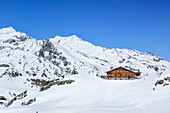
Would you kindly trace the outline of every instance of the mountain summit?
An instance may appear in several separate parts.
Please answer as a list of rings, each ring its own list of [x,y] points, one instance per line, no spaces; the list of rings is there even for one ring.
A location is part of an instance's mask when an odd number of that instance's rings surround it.
[[[17,31],[12,27],[8,27],[0,29],[0,33],[13,33]]]

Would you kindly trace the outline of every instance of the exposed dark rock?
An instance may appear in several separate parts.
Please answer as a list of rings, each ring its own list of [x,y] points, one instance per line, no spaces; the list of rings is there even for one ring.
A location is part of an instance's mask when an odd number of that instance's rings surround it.
[[[29,105],[36,101],[36,98],[32,99],[31,99],[27,102],[22,102],[21,105],[24,106]]]
[[[3,73],[1,77],[4,75],[8,75],[12,77],[15,77],[22,76],[22,74],[18,72],[16,72],[13,68],[9,68],[11,69],[8,69]]]
[[[163,84],[164,82],[164,80],[158,80],[155,84],[156,87],[157,85],[158,84]]]
[[[78,74],[77,69],[74,68],[71,73],[72,75],[77,74]]]
[[[3,96],[0,96],[0,100],[5,100],[7,99]]]
[[[97,67],[93,66],[93,67],[96,71],[100,71],[99,70]]]
[[[66,68],[65,72],[67,73],[71,73],[71,69],[70,68]]]
[[[107,63],[110,63],[106,60],[101,60]]]
[[[163,86],[165,86],[170,85],[168,83],[164,83]]]
[[[5,43],[10,43],[10,44],[15,42],[17,41],[13,39],[9,39],[2,42]]]
[[[28,39],[31,39],[31,37],[27,35],[25,36],[13,36],[15,37],[21,41],[24,41]]]
[[[39,52],[39,56],[44,57],[44,51],[41,49]]]
[[[27,35],[25,36],[13,36],[17,38],[15,39],[9,39],[2,42],[4,43],[8,43],[12,44],[12,42],[14,46],[15,45],[20,44],[17,42],[28,40],[26,39],[31,39],[31,37]]]
[[[62,59],[60,60],[65,61],[66,59],[66,57],[62,56],[60,56],[59,59]]]
[[[44,73],[40,76],[44,77],[47,77],[46,73]]]
[[[123,63],[125,60],[126,59],[121,59],[123,60],[119,61],[119,63]]]
[[[154,57],[153,59],[154,61],[159,62],[162,60],[163,60],[163,59],[159,57],[160,58],[155,59]]]
[[[111,67],[110,67],[111,70],[115,68]]]
[[[18,95],[8,102],[5,106],[8,107],[15,101],[23,98],[27,96],[27,90],[22,93]]]
[[[9,67],[9,65],[7,64],[0,64],[0,67]]]
[[[31,79],[33,85],[40,86],[41,87],[46,85],[50,82],[48,81],[38,79]]]
[[[159,68],[157,66],[149,65],[146,67],[149,68],[153,69],[158,72]]]
[[[160,69],[158,67],[154,67],[155,71],[158,71]]]
[[[43,42],[43,43],[42,47],[43,51],[48,51],[49,52],[54,48],[52,44],[49,40],[50,39],[45,39]]]
[[[34,53],[39,57],[41,57],[45,58],[45,59],[50,61],[55,65],[59,67],[62,67],[59,65],[63,64],[66,68],[68,65],[71,65],[71,62],[67,61],[67,58],[66,57],[62,55],[62,53],[57,51],[57,50],[52,43],[53,42],[49,42],[51,41],[47,39],[43,41],[42,47],[39,52]],[[67,68],[63,70],[65,71],[65,72],[69,74],[71,74],[71,69],[68,70]],[[54,73],[57,75],[59,75],[59,72],[56,72],[58,73]],[[49,53],[50,54],[45,54],[45,52]]]
[[[76,80],[67,80],[59,81],[59,79],[57,79],[52,81],[51,82],[50,80],[48,84],[40,89],[40,93],[42,91],[44,91],[48,89],[52,86],[55,85],[59,85],[57,86],[61,85],[70,84]]]
[[[166,77],[166,78],[163,79],[167,81],[170,80],[170,77]]]
[[[64,63],[64,66],[66,66],[72,63],[69,62],[67,61],[62,62]]]
[[[56,68],[54,74],[58,76],[62,76],[61,75]]]

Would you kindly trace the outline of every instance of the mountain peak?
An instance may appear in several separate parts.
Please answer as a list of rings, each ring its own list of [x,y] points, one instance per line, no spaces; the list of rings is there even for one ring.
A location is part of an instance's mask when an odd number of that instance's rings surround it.
[[[5,41],[9,43],[15,42],[18,41],[24,41],[31,38],[30,36],[26,35],[26,34],[19,31],[17,31],[12,27],[8,27],[4,28],[1,28],[0,31],[0,41]]]
[[[79,37],[75,35],[73,35],[69,37],[73,38],[79,38]]]
[[[70,38],[81,39],[79,37],[75,35],[70,35],[72,36],[61,37],[63,36],[56,36],[53,38],[64,38],[62,39]]]
[[[74,35],[71,35],[73,36],[68,36],[64,37],[60,36],[54,36],[56,37],[49,39],[55,41],[61,40],[70,41],[76,40],[81,41],[82,39],[81,40],[78,36]]]
[[[0,28],[0,33],[13,33],[17,31],[12,27],[6,27],[1,29]]]

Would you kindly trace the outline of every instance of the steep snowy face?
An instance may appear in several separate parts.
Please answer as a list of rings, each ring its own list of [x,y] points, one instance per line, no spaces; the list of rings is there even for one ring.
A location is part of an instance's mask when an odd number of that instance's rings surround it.
[[[66,37],[61,37],[57,36],[54,38],[49,40],[51,41],[55,44],[53,45],[59,45],[66,50],[71,52],[72,51],[74,57],[81,57],[81,61],[84,62],[91,64],[98,68],[99,72],[97,73],[101,73],[104,71],[109,70],[116,67],[121,66],[128,66],[139,69],[144,73],[146,74],[148,70],[156,74],[160,75],[167,69],[165,68],[169,69],[169,62],[166,61],[160,57],[151,53],[143,53],[136,50],[120,49],[109,49],[97,46],[95,46],[92,44],[88,42],[84,41],[77,37],[78,36],[72,35],[74,36]]]
[[[61,51],[60,48],[55,47],[53,43],[48,39],[46,39],[42,41],[42,43],[41,47],[38,51],[34,52],[36,53],[35,55],[41,58],[43,58],[49,61],[54,65],[58,67],[62,70],[60,74],[59,72],[58,75],[76,74],[78,74],[78,73],[71,62],[65,57],[63,53],[66,53],[66,51]]]
[[[49,62],[51,66],[58,69],[53,69],[54,73],[59,76],[62,75],[68,75],[82,73],[91,73],[105,74],[105,72],[116,67],[121,66],[128,66],[139,69],[144,73],[142,74],[147,74],[148,70],[152,73],[159,75],[161,75],[165,70],[169,68],[169,62],[162,59],[162,58],[151,53],[142,53],[136,50],[120,49],[109,49],[97,46],[90,43],[82,40],[75,35],[68,37],[64,37],[56,36],[55,38],[42,40],[37,41],[24,33],[15,30],[11,27],[7,27],[9,28],[4,28],[0,29],[0,44],[1,53],[10,53],[3,57],[13,56],[8,59],[13,59],[14,55],[10,52],[17,53],[18,56],[14,56],[18,59],[23,59],[22,54],[28,57],[29,54],[33,56],[29,59],[34,62],[40,62],[35,64],[37,69],[41,63],[40,59],[44,60],[44,62]],[[44,63],[44,67],[48,67],[49,64]],[[26,61],[26,66],[27,64],[31,61]],[[16,60],[10,63],[18,61]],[[20,69],[24,69],[23,67]]]
[[[10,28],[6,28],[0,29],[0,83],[2,87],[0,89],[0,95],[5,95],[5,96],[9,101],[14,95],[12,94],[17,94],[29,89],[32,87],[37,87],[37,86],[33,84],[35,80],[46,80],[44,81],[52,80],[58,78],[58,75],[61,75],[61,68],[55,65],[47,59],[43,57],[41,57],[35,54],[43,47],[42,45],[42,41],[38,41],[32,38],[24,33],[15,31],[13,28],[9,27]],[[5,84],[8,83],[10,84]],[[6,87],[8,88],[3,88]]]

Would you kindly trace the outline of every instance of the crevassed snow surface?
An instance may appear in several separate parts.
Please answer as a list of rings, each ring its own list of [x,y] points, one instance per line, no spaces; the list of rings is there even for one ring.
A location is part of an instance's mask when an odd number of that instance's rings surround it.
[[[161,80],[170,75],[170,63],[160,57],[150,53],[143,53],[136,50],[120,49],[109,49],[97,46],[82,40],[76,36],[64,37],[57,36],[54,38],[43,40],[37,40],[32,38],[24,33],[17,31],[11,27],[0,29],[0,96],[4,96],[7,100],[3,104],[7,103],[17,95],[27,90],[27,96],[20,100],[15,101],[12,105],[7,108],[3,105],[0,105],[0,113],[36,113],[38,110],[38,113],[153,113],[167,113],[170,109],[169,105],[170,103],[170,85],[163,86],[163,84],[155,86],[156,80]],[[129,66],[138,69],[142,72],[141,79],[133,80],[129,81],[125,80],[105,80],[95,76],[96,74],[105,75],[105,72],[119,66]],[[31,80],[34,79],[47,80],[60,79],[62,75],[66,75],[64,79],[71,79],[76,81],[74,83],[65,85],[58,86],[56,85],[45,91],[39,93],[40,87],[32,84]],[[30,105],[26,106],[20,104],[34,98],[36,98],[36,102],[34,102]],[[170,82],[166,81],[169,85]]]

